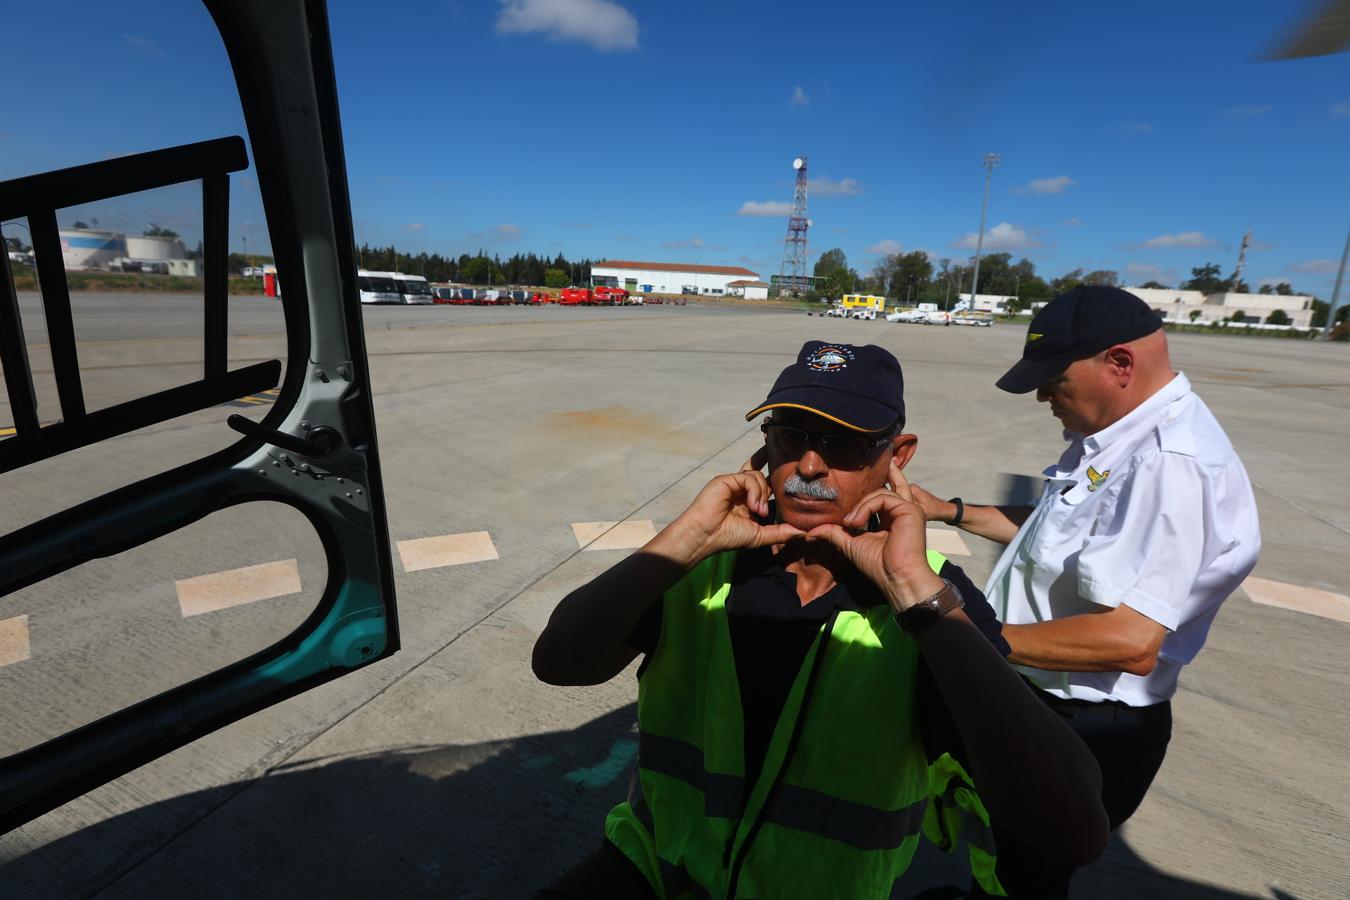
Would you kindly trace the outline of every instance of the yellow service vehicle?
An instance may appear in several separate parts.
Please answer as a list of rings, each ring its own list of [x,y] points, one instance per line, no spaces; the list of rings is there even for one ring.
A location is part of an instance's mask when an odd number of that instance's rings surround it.
[[[879,313],[884,313],[885,307],[885,297],[874,295],[851,294],[842,296],[842,307],[847,312],[857,309],[869,309]]]

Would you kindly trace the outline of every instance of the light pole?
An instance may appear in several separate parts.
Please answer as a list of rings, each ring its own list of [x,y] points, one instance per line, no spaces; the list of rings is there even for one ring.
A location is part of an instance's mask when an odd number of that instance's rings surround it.
[[[985,229],[988,197],[991,178],[993,169],[1000,163],[1000,157],[996,154],[990,153],[985,155],[982,163],[987,170],[983,198],[979,230],[977,234],[977,243],[972,284],[971,308],[975,307],[983,237]]]
[[[1334,323],[1334,319],[1347,266],[1347,259],[1350,259],[1350,233],[1348,233],[1345,247],[1340,264],[1322,335],[1323,340],[1329,339],[1331,329]]]

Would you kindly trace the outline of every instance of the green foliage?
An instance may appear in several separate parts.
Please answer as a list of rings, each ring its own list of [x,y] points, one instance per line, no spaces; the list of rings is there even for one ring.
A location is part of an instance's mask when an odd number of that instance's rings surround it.
[[[569,281],[569,277],[567,272],[561,269],[555,268],[546,268],[544,275],[544,285],[550,288],[562,288],[567,286]]]
[[[846,255],[841,248],[833,248],[821,254],[813,269],[813,274],[819,278],[824,278],[839,270],[848,271],[848,265]]]
[[[363,244],[358,250],[358,264],[365,269],[379,271],[395,271],[423,275],[431,282],[447,282],[477,285],[501,285],[546,286],[547,270],[554,269],[564,273],[564,280],[560,286],[589,284],[592,260],[569,260],[560,253],[552,259],[532,253],[517,253],[508,258],[487,255],[480,249],[474,256],[467,253],[452,257],[422,252],[415,254],[399,251],[394,246],[375,248]]]
[[[1312,310],[1311,325],[1318,328],[1325,327],[1329,306],[1327,302],[1317,299],[1313,299],[1311,305]],[[1350,319],[1350,306],[1343,301],[1337,308],[1335,319],[1335,323],[1343,323]]]
[[[1203,266],[1191,269],[1192,277],[1179,286],[1184,290],[1195,290],[1207,294],[1228,291],[1231,285],[1231,279],[1225,279],[1220,276],[1221,270],[1218,264],[1208,263]]]
[[[90,226],[86,223],[78,219],[72,226],[74,229],[87,230]]]
[[[1154,280],[1150,280],[1139,286],[1145,289],[1170,289],[1170,287]]]
[[[1189,318],[1191,322],[1195,322],[1202,314],[1200,310],[1192,310],[1189,314]]]
[[[153,237],[178,238],[179,234],[171,229],[158,226],[152,222],[149,227],[143,231],[144,236]]]
[[[1275,325],[1287,325],[1291,324],[1291,319],[1285,311],[1276,308],[1265,320],[1266,324]]]

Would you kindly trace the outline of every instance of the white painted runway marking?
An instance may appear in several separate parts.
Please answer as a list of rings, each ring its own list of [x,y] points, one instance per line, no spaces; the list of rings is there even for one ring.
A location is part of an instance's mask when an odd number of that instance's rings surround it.
[[[649,520],[630,520],[622,522],[586,522],[572,523],[572,528],[579,546],[584,551],[589,551],[639,548],[655,537],[656,532],[653,522]]]
[[[1252,601],[1261,604],[1318,616],[1343,622],[1350,623],[1350,598],[1344,595],[1251,576],[1244,581],[1242,586]]]
[[[960,532],[955,530],[934,528],[928,527],[926,531],[927,543],[928,548],[948,556],[968,556],[972,555]]]
[[[187,617],[300,592],[301,586],[297,560],[289,559],[204,575],[176,581],[175,586],[182,615]]]
[[[408,572],[499,559],[499,555],[488,532],[480,531],[398,541],[397,546],[404,570]]]
[[[0,620],[0,668],[30,659],[30,645],[28,621],[27,614]]]

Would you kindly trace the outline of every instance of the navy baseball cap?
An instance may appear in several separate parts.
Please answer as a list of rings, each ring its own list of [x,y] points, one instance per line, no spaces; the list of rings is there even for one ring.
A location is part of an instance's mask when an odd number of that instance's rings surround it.
[[[1029,326],[1022,358],[996,382],[996,386],[1011,393],[1029,393],[1060,374],[1073,362],[1093,356],[1115,345],[1134,341],[1162,328],[1162,318],[1135,295],[1120,288],[1096,285],[1079,285],[1053,299],[1035,315]]]
[[[859,432],[882,432],[904,422],[903,376],[900,364],[893,354],[875,345],[858,346],[809,340],[801,348],[796,362],[782,371],[764,402],[744,415],[748,421],[764,411],[780,408],[802,409]]]

